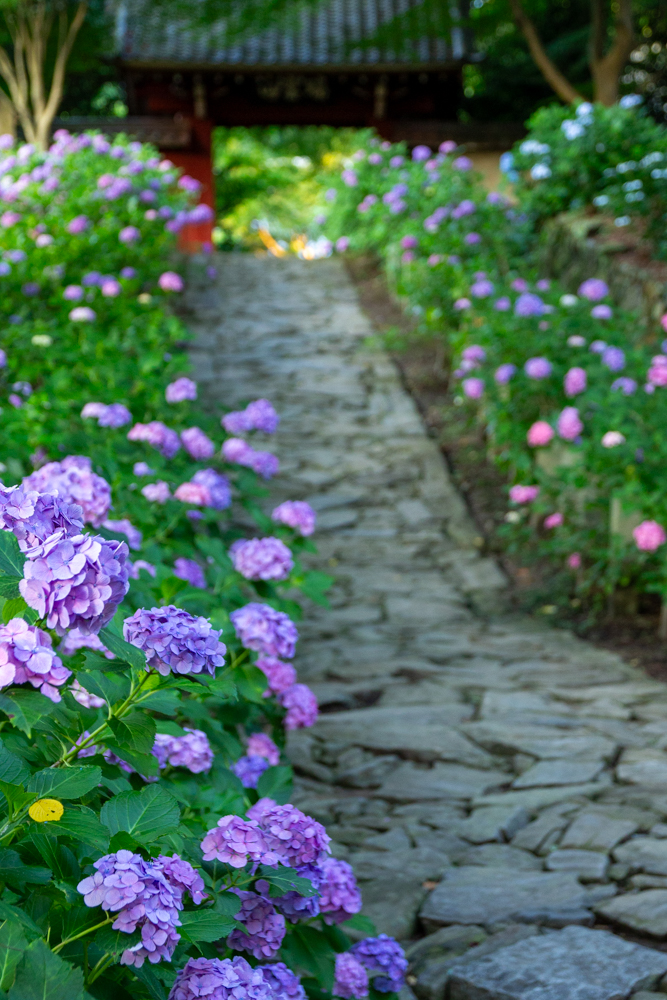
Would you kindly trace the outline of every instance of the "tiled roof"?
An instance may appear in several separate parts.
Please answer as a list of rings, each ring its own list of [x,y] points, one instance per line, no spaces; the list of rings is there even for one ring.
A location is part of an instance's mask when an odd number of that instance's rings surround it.
[[[192,26],[182,20],[167,21],[144,0],[126,0],[118,8],[116,24],[117,55],[125,62],[170,65],[174,64],[225,67],[327,67],[430,66],[462,61],[469,57],[465,33],[460,27],[453,27],[448,38],[426,38],[406,42],[402,53],[373,47],[355,48],[353,43],[370,39],[379,27],[398,15],[420,6],[422,0],[327,0],[313,8],[301,10],[294,27],[271,28],[242,41],[227,44],[225,21],[220,21],[203,28]]]

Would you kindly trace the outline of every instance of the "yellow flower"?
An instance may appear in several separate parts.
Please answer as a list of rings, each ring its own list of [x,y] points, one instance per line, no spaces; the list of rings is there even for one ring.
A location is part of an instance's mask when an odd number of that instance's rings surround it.
[[[64,812],[64,808],[61,802],[56,799],[41,799],[32,804],[29,809],[29,816],[36,822],[42,823],[48,821],[55,821],[60,820]]]

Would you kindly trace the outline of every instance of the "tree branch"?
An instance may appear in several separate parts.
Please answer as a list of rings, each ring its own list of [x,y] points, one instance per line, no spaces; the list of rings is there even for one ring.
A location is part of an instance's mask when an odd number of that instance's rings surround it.
[[[55,63],[47,102],[43,112],[43,122],[37,123],[38,141],[46,145],[50,126],[62,98],[67,62],[77,35],[85,19],[87,11],[87,0],[80,0],[74,16],[65,36],[64,41],[60,44]]]
[[[602,40],[597,50],[594,46],[591,53],[590,66],[595,88],[594,95],[596,100],[608,106],[614,104],[618,98],[618,89],[620,75],[635,44],[634,28],[632,14],[632,0],[620,0],[615,22],[614,40],[608,52],[604,55]],[[595,16],[596,0],[594,0],[593,15]],[[600,26],[601,34],[604,27]],[[595,20],[592,26],[595,30]]]
[[[510,0],[510,5],[514,21],[525,37],[532,58],[544,77],[555,92],[564,102],[569,103],[583,100],[583,98],[569,82],[552,61],[546,51],[533,22],[525,12],[521,4],[521,0]]]

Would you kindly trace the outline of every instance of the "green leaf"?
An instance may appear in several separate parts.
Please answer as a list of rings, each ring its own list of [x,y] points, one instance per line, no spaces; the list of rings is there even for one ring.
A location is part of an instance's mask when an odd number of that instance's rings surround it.
[[[122,760],[129,764],[136,772],[146,777],[156,777],[159,773],[158,763],[156,758],[152,755],[140,754],[121,746],[107,741],[107,748],[114,753]]]
[[[3,529],[0,533],[0,573],[8,576],[22,578],[23,576],[23,568],[25,561],[25,555],[21,551],[17,540],[14,534],[10,531]]]
[[[34,774],[27,787],[27,791],[34,793],[37,798],[52,797],[60,799],[78,799],[99,785],[102,774],[100,767],[88,765],[76,765],[66,768],[49,768],[41,770]]]
[[[91,809],[83,806],[66,808],[60,820],[49,822],[49,827],[58,835],[68,836],[77,841],[90,846],[104,854],[108,850],[110,835],[108,829],[100,823],[99,819]]]
[[[9,694],[0,694],[0,709],[10,717],[13,725],[20,729],[30,738],[32,728],[40,719],[53,713],[56,707],[54,703],[39,692],[26,690],[12,689]]]
[[[161,982],[151,967],[145,963],[144,965],[139,968],[133,967],[133,974],[144,984],[153,1000],[166,1000],[166,994]]]
[[[114,929],[110,926],[101,929],[96,933],[93,941],[95,945],[105,952],[111,955],[118,961],[123,951],[139,943],[141,939],[141,933],[139,929],[130,934]]]
[[[258,874],[260,878],[264,879],[270,883],[270,896],[275,898],[283,895],[289,891],[296,891],[302,896],[310,897],[318,893],[309,880],[299,875],[293,868],[281,868],[277,870],[261,864]]]
[[[2,576],[0,579],[0,596],[1,596],[7,599],[20,600],[22,601],[18,585],[20,581],[20,577],[8,576]]]
[[[216,912],[210,908],[205,910],[182,912],[180,916],[182,926],[178,929],[181,935],[191,942],[215,942],[227,936],[237,925],[236,921],[232,918]]]
[[[305,573],[301,579],[297,581],[303,594],[319,605],[325,607],[329,607],[329,602],[325,596],[326,593],[335,582],[334,578],[322,572],[315,570],[310,570]]]
[[[127,672],[127,663],[109,659],[99,653],[87,649],[84,653],[84,662],[86,670],[94,672],[97,671],[110,672]]]
[[[267,688],[267,681],[266,676],[260,669],[253,665],[246,663],[234,669],[233,674],[234,679],[239,695],[249,701],[261,704],[265,701],[263,696],[264,692]]]
[[[0,880],[18,887],[21,892],[26,884],[46,884],[51,879],[51,870],[38,866],[26,866],[16,851],[9,849],[0,849]]]
[[[376,926],[370,918],[361,914],[357,914],[340,924],[339,926],[364,933],[370,936],[375,936],[377,932]]]
[[[134,712],[121,720],[117,719],[110,719],[108,723],[114,734],[118,743],[136,753],[150,755],[155,741],[156,727],[154,719],[144,712]]]
[[[100,671],[80,671],[76,677],[86,690],[104,699],[110,706],[126,698],[130,690],[130,678],[118,673],[104,672]],[[125,670],[127,671],[127,665],[123,664]]]
[[[0,989],[5,991],[9,989],[13,982],[16,967],[28,945],[28,941],[20,924],[11,920],[5,920],[0,927]]]
[[[146,669],[146,663],[145,654],[135,646],[125,641],[120,633],[111,625],[100,630],[99,636],[104,645],[121,660],[126,662],[138,669]]]
[[[0,901],[0,919],[18,922],[22,925],[24,932],[28,935],[31,940],[42,935],[42,931],[24,911],[24,910],[8,903],[4,899]],[[5,890],[5,896],[10,891]]]
[[[21,808],[26,804],[34,800],[34,794],[25,792],[22,785],[13,785],[0,781],[0,789],[9,803],[11,808],[15,811]]]
[[[168,735],[176,737],[181,737],[185,735],[185,730],[175,722],[167,719],[168,720],[155,720],[156,724],[156,732],[162,735]]]
[[[320,986],[324,989],[329,991],[333,988],[334,970],[334,954],[322,932],[313,927],[296,925],[286,936],[281,946],[281,958],[288,966],[296,971],[301,971],[316,978]]]
[[[180,819],[180,811],[176,799],[165,789],[157,785],[150,785],[138,792],[125,792],[107,801],[100,812],[100,821],[109,828],[111,835],[123,831],[144,844],[151,843],[159,837],[176,830]]]
[[[288,766],[275,766],[267,769],[260,776],[257,786],[257,792],[260,798],[265,797],[273,799],[280,804],[286,803],[289,799],[292,789],[292,769]]]
[[[228,892],[220,892],[215,894],[214,899],[214,908],[216,912],[222,915],[233,918],[240,912],[240,903],[239,898],[236,894]]]
[[[25,784],[30,776],[30,770],[22,759],[7,749],[0,740],[0,781],[13,785],[18,785]]]
[[[30,944],[18,965],[15,982],[9,993],[9,1000],[81,1000],[83,992],[83,974],[81,970],[73,967],[54,954],[43,940],[39,939]]]

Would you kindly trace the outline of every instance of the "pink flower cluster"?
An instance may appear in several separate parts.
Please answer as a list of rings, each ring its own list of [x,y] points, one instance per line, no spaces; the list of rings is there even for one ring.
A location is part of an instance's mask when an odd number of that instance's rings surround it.
[[[136,423],[127,434],[128,441],[145,441],[157,450],[165,457],[170,459],[177,453],[180,447],[179,435],[160,421],[152,421],[147,424]]]
[[[240,640],[245,647],[273,657],[293,657],[298,636],[296,627],[287,614],[277,611],[268,605],[252,602],[230,613],[230,619]]]
[[[229,551],[235,570],[247,579],[254,580],[284,580],[289,576],[294,564],[290,550],[282,541],[274,537],[268,537],[261,539],[256,538],[245,540],[239,539],[232,544]]]
[[[272,520],[285,524],[297,531],[304,537],[312,535],[315,529],[316,513],[306,501],[285,501],[274,509],[271,515]]]
[[[222,456],[228,461],[250,468],[265,479],[271,479],[279,471],[279,461],[272,453],[253,449],[247,442],[240,438],[229,438],[222,445]]]
[[[13,618],[7,624],[0,626],[0,688],[13,683],[20,684],[28,682],[53,702],[59,702],[62,698],[59,689],[71,675],[71,671],[66,668],[52,647],[51,637],[41,629],[29,625],[21,618]]]

